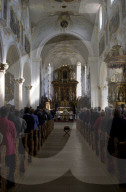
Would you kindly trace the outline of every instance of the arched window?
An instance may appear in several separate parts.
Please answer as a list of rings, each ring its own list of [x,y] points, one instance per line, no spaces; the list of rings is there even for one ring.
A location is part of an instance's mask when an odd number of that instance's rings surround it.
[[[111,5],[114,1],[114,0],[109,0],[111,1]]]
[[[100,7],[99,14],[99,29],[101,30],[102,29],[103,21],[103,12],[102,7]]]
[[[77,97],[81,97],[82,96],[82,92],[81,79],[81,64],[79,61],[77,64],[77,79],[78,83],[77,88]]]
[[[49,62],[48,69],[48,98],[51,98],[51,73],[52,71],[50,63]]]

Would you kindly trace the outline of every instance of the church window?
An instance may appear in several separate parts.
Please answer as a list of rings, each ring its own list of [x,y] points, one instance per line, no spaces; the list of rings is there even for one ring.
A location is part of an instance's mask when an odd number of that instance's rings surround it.
[[[51,96],[51,66],[49,62],[48,69],[48,98],[52,97]]]
[[[111,5],[114,1],[116,0],[111,0]]]
[[[100,7],[99,14],[99,25],[100,31],[102,29],[103,21],[103,12],[102,7]]]
[[[78,83],[77,88],[77,97],[81,97],[82,96],[82,92],[81,79],[81,64],[79,61],[77,64],[77,79]]]

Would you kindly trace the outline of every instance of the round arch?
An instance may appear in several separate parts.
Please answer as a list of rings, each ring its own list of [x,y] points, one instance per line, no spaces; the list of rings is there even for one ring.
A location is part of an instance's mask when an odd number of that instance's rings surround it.
[[[65,35],[63,34],[65,33],[61,33],[62,32],[55,34],[49,36],[42,41],[41,42],[36,51],[36,53],[35,53],[37,58],[40,58],[41,56],[42,51],[44,47],[48,42],[49,41],[52,39],[61,35]],[[66,32],[65,34],[67,35],[71,35],[74,36],[80,40],[81,40],[81,42],[85,45],[87,49],[90,54],[90,56],[93,56],[93,49],[91,47],[90,43],[88,41],[84,41],[84,39],[79,35],[81,34],[73,33],[72,32],[70,33],[71,32],[68,33]]]

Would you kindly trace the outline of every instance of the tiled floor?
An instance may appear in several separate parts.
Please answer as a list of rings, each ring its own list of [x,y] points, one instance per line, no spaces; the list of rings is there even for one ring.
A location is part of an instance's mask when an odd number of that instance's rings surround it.
[[[19,188],[18,187],[18,192],[30,192],[34,191],[39,192],[79,192],[83,191],[88,192],[115,192],[116,190],[113,180],[108,173],[104,168],[102,164],[98,159],[84,140],[76,128],[76,123],[66,123],[71,127],[72,131],[70,137],[64,134],[63,127],[67,124],[63,123],[55,123],[55,128],[44,145],[38,156],[34,158],[32,163],[27,170]]]

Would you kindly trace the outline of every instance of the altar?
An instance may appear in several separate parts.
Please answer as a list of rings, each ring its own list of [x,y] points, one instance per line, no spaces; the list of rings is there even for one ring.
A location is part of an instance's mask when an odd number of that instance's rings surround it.
[[[75,113],[74,115],[71,107],[58,107],[58,110],[56,111],[55,120],[64,120],[62,121],[66,120],[64,121],[73,120],[75,119]]]
[[[66,109],[68,112],[73,111],[72,106],[71,108],[71,104],[74,100],[75,102],[77,98],[76,96],[77,86],[78,83],[75,78],[75,70],[70,67],[66,65],[64,65],[58,69],[54,71],[53,77],[54,81],[52,81],[53,88],[53,92],[54,94],[53,99],[55,107],[55,109],[61,112],[62,115],[64,113],[62,112]]]

